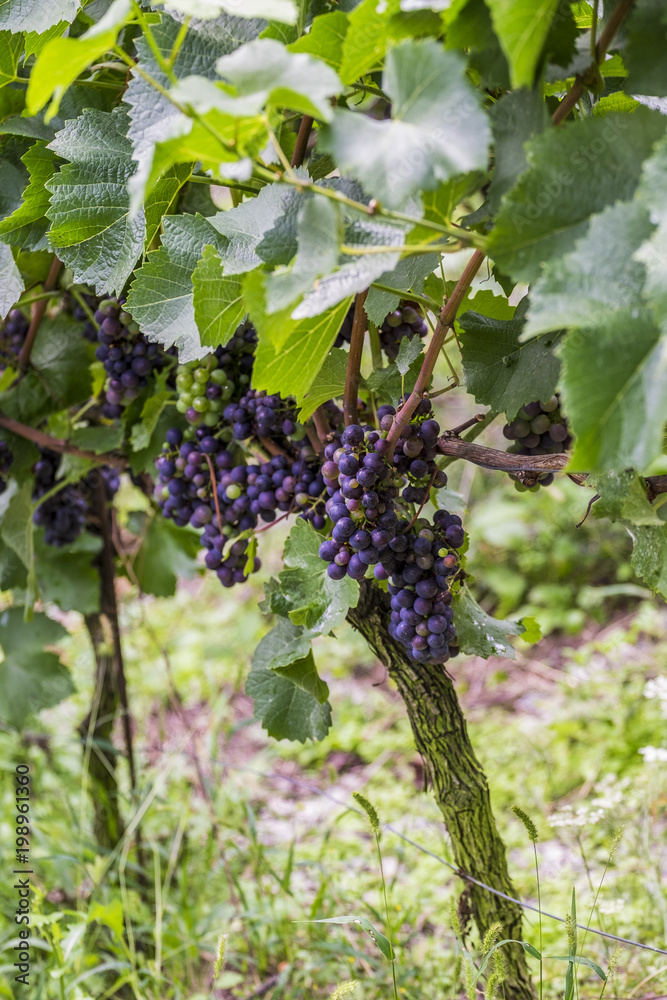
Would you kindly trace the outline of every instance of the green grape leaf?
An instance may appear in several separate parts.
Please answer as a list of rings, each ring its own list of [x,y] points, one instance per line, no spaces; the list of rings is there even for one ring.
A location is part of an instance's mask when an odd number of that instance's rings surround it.
[[[634,467],[641,471],[662,453],[662,428],[667,418],[667,347],[647,308],[632,306],[601,315],[598,325],[575,331],[566,338],[560,351],[563,366],[561,384],[564,406],[575,440],[569,468],[589,472],[603,471],[609,468]]]
[[[173,394],[170,390],[158,387],[164,385],[164,379],[162,379],[156,389],[145,401],[142,408],[139,422],[133,424],[130,439],[133,452],[139,452],[149,447],[152,438],[165,407],[173,398]]]
[[[242,5],[236,0],[169,0],[170,8],[183,14],[201,19],[216,18],[221,14],[227,14],[247,18],[262,18],[288,24],[295,24],[297,20],[297,8],[293,0],[243,0]]]
[[[185,429],[185,420],[178,420],[179,415],[175,414],[173,408],[168,407],[160,413],[149,441],[146,446],[136,451],[131,452],[128,458],[128,464],[132,473],[137,476],[142,472],[147,472],[153,477],[155,460],[161,451],[166,438],[166,432],[171,427],[184,425],[181,429]]]
[[[253,658],[253,669],[271,670],[291,681],[295,686],[310,694],[322,705],[327,701],[329,693],[328,685],[319,678],[311,647],[311,635],[285,618],[279,618],[273,629],[260,641]]]
[[[29,717],[36,714],[42,709],[55,705],[73,693],[74,688],[69,671],[54,652],[46,651],[44,647],[55,646],[67,636],[66,630],[59,624],[41,613],[34,614],[29,627],[24,624],[24,609],[20,607],[11,607],[0,613],[0,643],[4,656],[0,666],[0,678],[3,697],[0,701],[0,717],[4,723],[20,729]]]
[[[462,331],[460,339],[464,377],[467,390],[475,397],[476,402],[488,405],[496,412],[505,412],[508,420],[513,420],[519,410],[528,400],[547,399],[553,395],[558,382],[560,364],[554,353],[554,345],[558,343],[559,334],[548,333],[527,343],[520,342],[524,321],[492,319],[471,310],[459,317],[458,322]]]
[[[546,264],[542,275],[531,289],[530,304],[524,338],[561,326],[578,327],[598,326],[602,317],[627,308],[629,302],[640,299],[646,268],[633,256],[650,234],[649,211],[635,201],[611,206],[591,219],[590,227],[571,252]]]
[[[21,203],[25,187],[29,180],[29,175],[22,159],[30,145],[25,139],[4,134],[0,139],[0,214],[3,218],[17,210]]]
[[[24,189],[22,203],[15,211],[0,222],[0,239],[11,246],[23,250],[36,251],[45,250],[49,247],[45,236],[49,223],[46,214],[49,207],[49,193],[44,185],[54,176],[56,165],[56,155],[42,142],[37,141],[23,156],[22,160],[29,173],[30,179],[28,186]]]
[[[182,363],[202,357],[209,351],[201,345],[194,313],[192,275],[205,245],[216,245],[220,251],[225,243],[203,216],[178,215],[165,218],[163,224],[162,247],[149,253],[143,266],[137,270],[128,295],[127,308],[146,336],[168,347],[176,346]]]
[[[378,326],[382,324],[387,315],[398,307],[402,297],[410,299],[410,291],[419,294],[423,291],[425,280],[438,266],[438,254],[413,255],[402,258],[393,269],[378,276],[376,280],[377,284],[405,290],[404,296],[395,295],[381,290],[377,287],[371,287],[365,302],[365,308],[368,318]]]
[[[280,348],[267,336],[262,314],[256,311],[253,304],[248,303],[250,314],[257,329],[259,341],[256,352],[252,378],[253,388],[266,389],[268,393],[284,391],[286,386],[300,405],[321,368],[331,348],[351,303],[349,298],[315,318],[297,322],[289,319],[290,329]]]
[[[313,56],[327,64],[337,71],[340,69],[343,59],[343,48],[349,25],[348,16],[339,9],[330,13],[324,14],[314,18],[309,32],[287,46],[289,51],[295,53],[305,53]]]
[[[299,211],[308,195],[299,193],[293,188],[281,188],[277,185],[272,185],[270,189],[277,189],[281,196],[280,206],[276,206],[276,214],[273,220],[267,219],[263,225],[259,241],[253,240],[252,251],[261,261],[272,266],[289,264],[297,251],[297,223]],[[258,199],[270,188],[263,188]],[[229,234],[233,240],[235,234]]]
[[[43,47],[31,71],[26,98],[27,113],[31,116],[35,115],[51,100],[44,121],[48,122],[58,111],[62,95],[83,71],[113,47],[118,33],[130,16],[132,9],[130,0],[114,0],[100,21],[79,37],[53,37]]]
[[[39,56],[43,50],[44,46],[53,38],[63,35],[69,26],[67,21],[61,20],[52,25],[43,32],[33,31],[25,31],[24,58],[26,61],[32,55]]]
[[[253,699],[255,716],[270,736],[278,740],[287,739],[304,743],[308,740],[318,741],[324,739],[331,727],[331,708],[329,703],[320,704],[314,696],[296,685],[292,680],[253,662],[245,687],[246,694]]]
[[[19,59],[24,47],[22,34],[13,34],[9,31],[5,30],[0,30],[0,87],[4,87],[8,84],[13,82],[17,72]]]
[[[424,189],[431,190],[458,174],[486,167],[490,130],[486,116],[479,103],[479,95],[466,80],[464,59],[456,52],[445,52],[433,39],[419,42],[403,41],[388,52],[382,87],[392,100],[392,118],[388,121],[378,121],[364,115],[345,110],[337,110],[331,123],[323,128],[319,144],[321,151],[332,153],[341,171],[355,178],[370,192],[389,207],[402,207],[410,197]],[[386,170],[386,163],[404,161],[410,163],[410,169]],[[417,147],[420,155],[413,155]]]
[[[336,72],[324,62],[307,54],[291,51],[274,39],[261,38],[248,43],[229,55],[222,56],[217,63],[217,70],[220,76],[234,88],[240,115],[255,115],[265,106],[282,107],[326,121],[332,118],[331,98],[343,89]],[[220,91],[220,98],[225,98],[220,110],[233,113],[229,96]]]
[[[142,543],[132,564],[133,576],[143,592],[159,597],[171,597],[176,591],[178,578],[192,578],[197,571],[196,557],[200,549],[199,535],[194,531],[176,526],[171,521],[156,515],[147,523],[142,519],[141,535]]]
[[[34,536],[36,577],[41,598],[46,603],[55,603],[64,611],[76,611],[84,615],[100,611],[100,582],[99,573],[92,562],[101,546],[101,539],[84,531],[73,544],[63,548],[57,548],[44,542],[44,529],[37,529]]]
[[[284,560],[286,568],[279,575],[279,584],[288,604],[290,621],[306,628],[313,634],[327,634],[344,622],[348,609],[357,605],[359,591],[359,584],[347,576],[341,581],[333,581],[328,577],[326,565],[318,553],[321,538],[306,520],[298,519],[292,529],[285,545]]]
[[[333,348],[327,356],[318,374],[304,397],[303,402],[298,418],[303,422],[308,419],[319,406],[330,399],[334,399],[342,395],[346,379],[348,352],[340,348]]]
[[[395,361],[383,368],[375,368],[367,380],[367,387],[377,395],[381,402],[389,402],[396,405],[403,394],[412,392],[422,364],[422,357],[420,352],[411,364],[405,376],[401,376]]]
[[[596,519],[605,517],[615,520],[628,522],[635,526],[654,526],[667,528],[654,505],[649,502],[646,491],[646,487],[642,480],[633,469],[618,470],[614,469],[603,473],[594,479],[595,490],[599,497],[592,509]]]
[[[402,377],[407,375],[412,365],[415,361],[423,352],[424,344],[420,337],[414,336],[412,337],[405,337],[401,340],[397,356],[395,360],[396,367]]]
[[[485,659],[493,655],[511,659],[515,657],[514,648],[508,640],[508,636],[520,636],[526,631],[522,621],[499,620],[486,613],[478,604],[466,586],[453,598],[454,622],[457,634],[457,643],[462,651],[469,654],[481,656]],[[534,634],[534,627],[531,623],[530,635]]]
[[[195,267],[192,278],[195,321],[199,331],[201,346],[213,348],[227,343],[244,317],[245,311],[241,280],[238,276],[224,274],[223,260],[214,246],[206,246],[203,251],[203,255]]]
[[[552,20],[558,8],[559,0],[530,0],[518,3],[514,0],[485,0],[490,11],[494,29],[509,63],[512,87],[531,87],[542,47],[548,35]]]
[[[59,157],[70,161],[45,185],[52,195],[48,216],[52,223],[48,237],[51,248],[72,271],[77,282],[93,285],[100,292],[121,292],[144,246],[145,226],[143,211],[130,221],[127,183],[134,170],[131,145],[126,136],[129,122],[125,109],[119,107],[109,113],[86,109],[81,117],[65,125],[49,146]]]
[[[72,22],[81,6],[80,0],[0,0],[0,29],[5,29],[15,33],[23,31],[40,33],[44,32],[61,21]]]
[[[646,208],[650,215],[650,222],[657,227],[651,237],[634,254],[635,259],[644,264],[646,271],[646,279],[644,295],[652,307],[655,320],[665,334],[667,330],[667,284],[665,277],[664,261],[667,251],[667,139],[663,139],[656,147],[653,156],[645,162],[641,179],[637,194],[637,198]]]
[[[24,289],[24,283],[13,256],[11,248],[4,243],[0,243],[0,317],[4,318],[21,295]]]
[[[297,226],[298,250],[290,269],[275,271],[267,276],[265,284],[266,308],[269,314],[286,308],[301,296],[312,291],[319,278],[336,269],[339,255],[339,246],[342,238],[343,226],[342,215],[337,205],[323,198],[310,198],[305,201],[299,212]]]
[[[661,0],[641,0],[631,8],[627,23],[627,42],[622,53],[628,73],[626,88],[629,93],[646,95],[667,96],[667,67],[665,59],[665,52],[667,48],[667,10]]]
[[[639,180],[642,162],[650,153],[654,143],[664,135],[667,122],[659,113],[640,108],[631,115],[610,114],[602,118],[588,118],[545,131],[525,145],[529,168],[503,200],[494,228],[489,238],[488,252],[500,269],[517,280],[534,281],[540,277],[544,263],[569,251],[587,230],[590,216],[619,200],[628,200],[633,196]]]
[[[73,431],[70,440],[72,444],[80,448],[100,454],[105,454],[121,447],[123,442],[123,429],[119,426],[91,426],[78,428]]]
[[[64,128],[67,122],[80,117],[84,109],[95,109],[105,112],[112,111],[114,104],[114,91],[110,88],[98,88],[75,82],[61,97],[59,112],[46,124],[44,120],[44,110],[31,118],[20,113],[24,107],[26,94],[22,93],[22,103],[17,107],[10,106],[7,111],[11,116],[2,122],[2,131],[9,134],[49,142],[53,140],[58,132]],[[4,96],[14,93],[8,89],[0,92],[0,106]]]

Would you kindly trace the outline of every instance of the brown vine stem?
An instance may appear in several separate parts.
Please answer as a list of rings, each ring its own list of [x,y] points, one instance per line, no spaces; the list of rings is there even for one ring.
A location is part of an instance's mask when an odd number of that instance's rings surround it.
[[[307,148],[308,142],[314,121],[312,117],[304,115],[301,121],[294,150],[291,160],[291,167],[296,168],[301,166],[303,162]]]
[[[426,353],[415,387],[405,403],[395,416],[393,424],[388,436],[390,443],[395,445],[403,429],[409,422],[424,394],[427,390],[446,335],[453,324],[459,307],[486,255],[480,250],[476,250],[468,262],[451,295],[440,311],[435,330]]]
[[[29,364],[31,352],[47,307],[48,297],[32,304],[31,319],[24,343],[19,354],[18,363],[20,368],[25,368]],[[55,255],[43,287],[43,292],[49,292],[55,289],[63,264]]]
[[[89,460],[99,465],[107,465],[122,469],[128,464],[125,458],[111,453],[99,454],[79,448],[64,440],[55,438],[43,432],[0,414],[0,426],[19,436],[31,441],[41,447],[49,449],[55,452],[71,454],[78,457]]]
[[[343,401],[343,410],[345,426],[356,423],[358,414],[358,397],[360,370],[364,339],[366,328],[366,314],[364,306],[368,291],[367,289],[356,296],[348,359]]]
[[[471,418],[457,426],[446,431],[444,435],[455,436],[460,434],[464,431],[476,425],[484,420],[488,414],[478,413]]]
[[[588,71],[577,78],[574,84],[563,99],[552,117],[552,122],[557,125],[565,119],[580,99],[587,88],[584,82],[589,72],[595,72],[602,61],[616,33],[634,5],[635,0],[619,0],[608,20],[600,36],[596,46],[596,57]]]
[[[437,446],[441,454],[462,459],[491,470],[510,472],[526,471],[549,472],[562,471],[567,465],[569,461],[569,456],[565,454],[525,456],[517,455],[475,444],[456,437],[444,435],[438,439]]]
[[[317,434],[322,446],[326,443],[327,439],[331,432],[331,428],[328,420],[322,406],[320,406],[313,412],[312,417]]]

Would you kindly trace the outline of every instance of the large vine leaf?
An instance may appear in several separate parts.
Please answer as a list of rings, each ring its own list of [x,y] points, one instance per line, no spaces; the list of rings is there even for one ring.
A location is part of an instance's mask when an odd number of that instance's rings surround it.
[[[41,33],[60,22],[69,22],[73,21],[81,5],[80,0],[0,0],[0,29],[6,29],[14,33],[23,31]]]
[[[408,40],[391,49],[387,56],[382,86],[392,101],[392,120],[378,121],[364,115],[342,110],[336,111],[332,122],[321,131],[320,148],[331,153],[342,171],[359,180],[366,189],[390,207],[401,207],[411,197],[423,189],[431,190],[455,175],[485,167],[490,134],[487,118],[480,106],[479,95],[465,79],[465,61],[457,52],[444,52],[439,44],[431,40],[416,42]]]
[[[488,658],[493,655],[513,660],[516,654],[513,647],[507,636],[524,636],[527,641],[536,642],[540,634],[539,627],[533,619],[523,621],[497,620],[483,610],[472,595],[466,586],[453,599],[454,617],[458,645],[463,652]]]
[[[258,195],[227,211],[220,212],[208,219],[209,224],[223,237],[225,270],[225,274],[240,274],[254,269],[262,264],[263,258],[258,255],[258,248],[266,236],[281,219],[284,211],[284,200],[288,192],[278,184],[270,184],[263,188]]]
[[[0,33],[0,87],[4,87],[8,84],[13,82],[17,74],[18,63],[24,46],[22,34],[13,34],[9,31],[3,30]]]
[[[199,537],[194,531],[176,526],[170,521],[161,517],[153,517],[147,525],[143,517],[137,519],[138,523],[131,523],[131,528],[136,531],[142,542],[133,561],[133,577],[143,592],[159,597],[170,597],[175,593],[178,579],[193,577],[197,570],[196,557],[200,549]]]
[[[180,215],[165,218],[163,224],[162,247],[148,254],[146,262],[136,273],[128,295],[127,308],[146,336],[161,343],[166,347],[176,346],[182,363],[202,356],[209,352],[201,344],[194,314],[192,277],[196,265],[201,256],[204,246],[211,245],[224,249],[224,243],[206,219],[201,216]]]
[[[542,48],[550,29],[552,19],[559,5],[559,0],[526,0],[518,3],[514,0],[485,0],[490,10],[494,29],[509,63],[513,88],[532,86],[535,72]]]
[[[34,532],[35,564],[36,577],[41,600],[57,604],[64,611],[76,611],[81,614],[91,614],[100,610],[100,582],[99,573],[92,563],[101,546],[101,539],[84,531],[73,544],[63,549],[45,543],[43,528]]]
[[[5,723],[18,728],[22,727],[28,718],[43,709],[57,704],[72,693],[74,689],[69,671],[54,652],[45,651],[44,647],[57,645],[68,634],[62,626],[40,613],[34,615],[28,628],[24,623],[23,607],[11,607],[0,613],[0,643],[4,656],[0,666],[1,688],[4,696],[0,699],[0,717]]]
[[[626,88],[629,93],[646,95],[667,96],[667,63],[665,59],[665,53],[667,46],[667,9],[661,0],[640,0],[631,10],[627,25],[627,44],[623,51],[624,60],[628,73]]]
[[[660,113],[641,108],[631,115],[612,113],[602,118],[588,118],[545,131],[526,144],[529,168],[505,197],[489,240],[489,254],[500,268],[517,280],[534,281],[540,276],[544,262],[568,252],[586,231],[590,216],[619,200],[628,200],[633,196],[639,180],[642,161],[650,155],[654,144],[664,135],[667,121]]]
[[[336,71],[340,69],[343,58],[343,48],[349,26],[348,16],[339,9],[314,18],[309,32],[287,46],[290,52],[304,53],[312,55],[326,63]]]
[[[298,250],[290,269],[276,271],[268,275],[265,283],[267,312],[273,313],[286,308],[304,294],[311,292],[321,277],[336,269],[343,228],[342,214],[336,205],[323,198],[310,198],[305,201],[299,213],[297,229],[298,237]]]
[[[48,216],[52,224],[48,236],[50,247],[73,272],[76,281],[92,285],[100,292],[121,292],[143,249],[145,233],[143,210],[132,220],[129,215],[129,196],[127,184],[135,169],[131,144],[126,135],[129,124],[126,110],[120,107],[109,113],[86,109],[80,118],[66,124],[49,146],[59,157],[68,161],[46,185],[52,196]]]
[[[216,18],[222,13],[247,18],[262,18],[288,24],[296,24],[297,16],[297,8],[293,0],[245,0],[241,3],[236,0],[169,0],[169,7],[175,11],[201,19]]]
[[[538,334],[558,326],[582,327],[599,326],[601,319],[620,309],[626,309],[630,303],[640,298],[645,274],[645,267],[634,259],[635,252],[652,232],[648,211],[640,204],[634,201],[611,206],[592,218],[589,229],[571,252],[546,264],[542,275],[532,288],[525,336]]]
[[[426,278],[438,267],[438,254],[421,254],[408,256],[401,259],[392,270],[384,272],[376,278],[377,285],[383,285],[420,294],[423,290]],[[371,287],[365,303],[365,308],[368,318],[377,325],[381,325],[388,313],[396,309],[402,297],[382,290],[378,287]]]
[[[343,83],[348,85],[372,71],[380,68],[387,46],[387,30],[389,18],[399,11],[399,0],[389,0],[381,5],[375,0],[363,0],[348,15],[349,26],[343,43],[342,58],[340,73]]]
[[[653,156],[645,163],[642,177],[637,193],[637,198],[643,203],[650,215],[651,222],[657,227],[651,237],[634,254],[635,258],[644,264],[646,272],[645,296],[653,308],[654,316],[663,333],[667,333],[667,139],[663,139],[657,146]]]
[[[328,400],[342,396],[346,380],[348,352],[340,348],[333,348],[327,356],[318,374],[306,394],[299,414],[301,422],[307,420],[319,406]]]
[[[22,160],[29,173],[30,179],[28,186],[24,189],[22,203],[15,211],[0,222],[0,240],[18,249],[35,251],[47,249],[46,232],[50,221],[45,216],[49,206],[49,194],[45,185],[52,177],[56,168],[56,155],[49,150],[44,142],[37,142],[23,155]]]
[[[315,741],[324,739],[331,725],[331,708],[328,702],[322,704],[308,691],[299,686],[290,679],[254,661],[246,682],[246,694],[253,699],[255,716],[269,735],[278,740],[287,739],[304,743],[309,739]],[[308,673],[307,663],[303,672]]]
[[[554,345],[558,339],[558,334],[549,333],[522,344],[519,339],[524,325],[522,320],[497,320],[471,311],[463,314],[458,321],[463,332],[460,336],[463,367],[466,386],[477,402],[488,405],[497,412],[505,412],[508,420],[513,420],[520,408],[529,400],[549,398],[555,391],[558,381],[560,364],[554,353]]]
[[[630,307],[601,317],[599,325],[573,332],[566,338],[560,353],[563,366],[562,388],[566,413],[576,437],[569,468],[578,471],[601,471],[611,468],[635,467],[642,472],[662,451],[662,429],[667,417],[667,345],[647,308]]]

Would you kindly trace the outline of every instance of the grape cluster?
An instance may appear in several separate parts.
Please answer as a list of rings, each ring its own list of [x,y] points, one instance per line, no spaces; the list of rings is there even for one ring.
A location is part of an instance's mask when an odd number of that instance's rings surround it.
[[[397,309],[387,315],[378,330],[380,343],[382,349],[390,360],[394,360],[398,353],[400,342],[406,337],[412,339],[415,335],[424,338],[428,332],[428,326],[417,304],[413,302],[402,302]],[[336,337],[335,346],[340,348],[346,343],[350,343],[354,316],[354,306],[351,306]]]
[[[8,484],[8,475],[13,459],[13,454],[7,443],[3,440],[0,440],[0,494],[4,493]]]
[[[218,348],[204,359],[180,365],[177,370],[176,387],[178,394],[176,409],[194,426],[202,424],[212,429],[220,424],[223,409],[232,401],[238,399],[248,390],[253,364],[253,354],[256,344],[256,333],[251,324],[242,324],[227,344]],[[231,440],[232,434],[229,430],[227,441]]]
[[[57,547],[63,547],[72,544],[85,528],[87,508],[86,501],[75,484],[68,484],[37,506],[33,518],[34,524],[45,529],[45,540],[47,544]],[[33,468],[34,478],[33,500],[38,500],[53,489],[57,483],[60,455],[45,449],[40,449],[40,457]]]
[[[247,540],[236,536],[256,529],[260,521],[270,524],[282,513],[292,512],[308,519],[318,531],[325,526],[324,482],[317,458],[310,445],[302,448],[293,459],[281,454],[261,464],[240,464],[237,455],[220,435],[215,435],[204,425],[194,431],[194,440],[185,440],[183,432],[176,428],[168,430],[166,446],[157,461],[158,477],[156,496],[163,514],[180,526],[190,525],[202,530],[201,541],[207,552],[205,559],[206,566],[215,571],[224,587],[247,580],[247,572],[257,570],[260,564],[258,558],[247,568]],[[225,556],[225,545],[236,538]]]
[[[70,302],[69,297],[65,299],[73,318],[77,321],[83,323],[82,336],[91,343],[96,343],[98,340],[98,332],[95,323],[89,318],[89,314],[86,310],[77,300],[72,298]],[[85,302],[93,316],[99,308],[99,301],[97,297],[88,293],[82,293],[81,297]]]
[[[566,419],[561,414],[559,397],[555,395],[545,401],[535,401],[525,404],[519,411],[515,419],[503,427],[504,438],[516,442],[507,449],[510,453],[526,455],[539,455],[563,453],[569,449],[572,439],[569,432]],[[542,473],[533,489],[551,484],[554,480],[554,473]],[[517,480],[516,476],[510,476],[515,480],[516,488],[522,492],[527,488]]]
[[[394,360],[397,355],[401,341],[405,338],[412,339],[415,335],[424,338],[428,332],[428,326],[416,303],[401,303],[398,308],[388,315],[379,329],[380,344],[386,355],[390,360]]]
[[[0,329],[0,371],[6,366],[15,364],[25,340],[29,325],[29,321],[20,309],[12,309]]]
[[[301,440],[305,433],[301,427],[297,435],[297,422],[293,402],[289,400],[285,400],[278,394],[268,395],[265,391],[249,390],[237,402],[228,404],[224,411],[224,417],[231,424],[234,437],[239,440],[246,440],[252,437],[269,437],[275,440],[296,436]]]
[[[105,389],[105,401],[102,407],[102,414],[109,419],[115,419],[121,416],[123,407],[135,399],[148,384],[148,376],[163,369],[166,355],[158,344],[148,342],[141,333],[138,325],[123,308],[124,300],[107,298],[100,301],[94,315],[96,323],[100,326],[97,336],[99,343],[95,357],[101,361],[109,377]]]

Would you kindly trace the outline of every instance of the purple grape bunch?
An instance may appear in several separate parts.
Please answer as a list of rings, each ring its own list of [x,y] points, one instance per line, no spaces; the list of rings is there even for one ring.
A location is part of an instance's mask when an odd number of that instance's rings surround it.
[[[96,358],[101,361],[108,376],[102,413],[107,419],[117,419],[122,415],[123,409],[147,387],[150,376],[162,370],[165,362],[165,352],[159,345],[148,341],[141,333],[139,326],[123,307],[126,300],[108,297],[100,301],[94,315],[99,328],[98,335],[99,345],[96,350]]]
[[[255,531],[260,523],[270,524],[283,514],[292,513],[309,520],[318,531],[326,525],[324,497],[325,486],[317,457],[310,446],[302,447],[296,457],[280,454],[261,464],[241,464],[234,446],[228,447],[229,442],[204,425],[196,428],[193,439],[186,439],[179,428],[168,430],[166,446],[156,463],[158,474],[156,496],[163,514],[179,526],[189,525],[201,531],[201,544],[206,550],[205,565],[215,572],[223,586],[228,587],[246,581],[248,572],[259,570],[260,562],[257,558],[248,566],[248,538],[238,536]]]
[[[44,537],[47,544],[60,548],[73,544],[85,528],[87,509],[86,501],[75,483],[69,483],[38,505],[33,516],[33,521],[36,526],[44,528]],[[32,499],[39,500],[53,489],[57,484],[61,456],[49,450],[40,449],[40,456],[33,468],[34,484]]]
[[[83,323],[82,336],[88,341],[92,343],[98,343],[98,331],[95,324],[90,318],[89,313],[80,302],[72,298],[69,303],[72,316],[76,321]],[[81,293],[81,297],[87,306],[89,311],[94,315],[99,307],[99,300],[95,295],[88,293]]]
[[[555,395],[544,401],[533,401],[526,404],[520,409],[515,419],[503,427],[503,436],[514,443],[507,449],[510,453],[526,455],[540,455],[564,453],[570,448],[572,441],[567,422],[561,412],[559,395]],[[542,473],[534,487],[526,487],[514,476],[510,474],[510,478],[515,479],[515,486],[521,493],[527,489],[535,490],[542,486],[547,486],[554,482],[554,473]]]
[[[29,320],[19,308],[11,310],[4,322],[0,326],[0,372],[6,367],[15,365],[26,337],[29,326]]]
[[[228,404],[224,411],[224,417],[231,424],[234,437],[238,440],[246,440],[252,437],[265,437],[277,442],[285,438],[302,439],[305,433],[301,427],[297,428],[297,421],[293,400],[285,399],[277,394],[268,395],[265,391],[249,390],[237,402]]]
[[[32,519],[36,526],[45,528],[45,543],[60,548],[73,544],[86,526],[91,496],[97,480],[97,476],[101,476],[107,499],[111,500],[120,486],[120,478],[118,470],[108,466],[102,466],[88,473],[80,482],[66,484],[37,507]],[[46,449],[40,449],[40,456],[33,468],[34,482],[32,498],[37,501],[57,486],[61,455]]]

